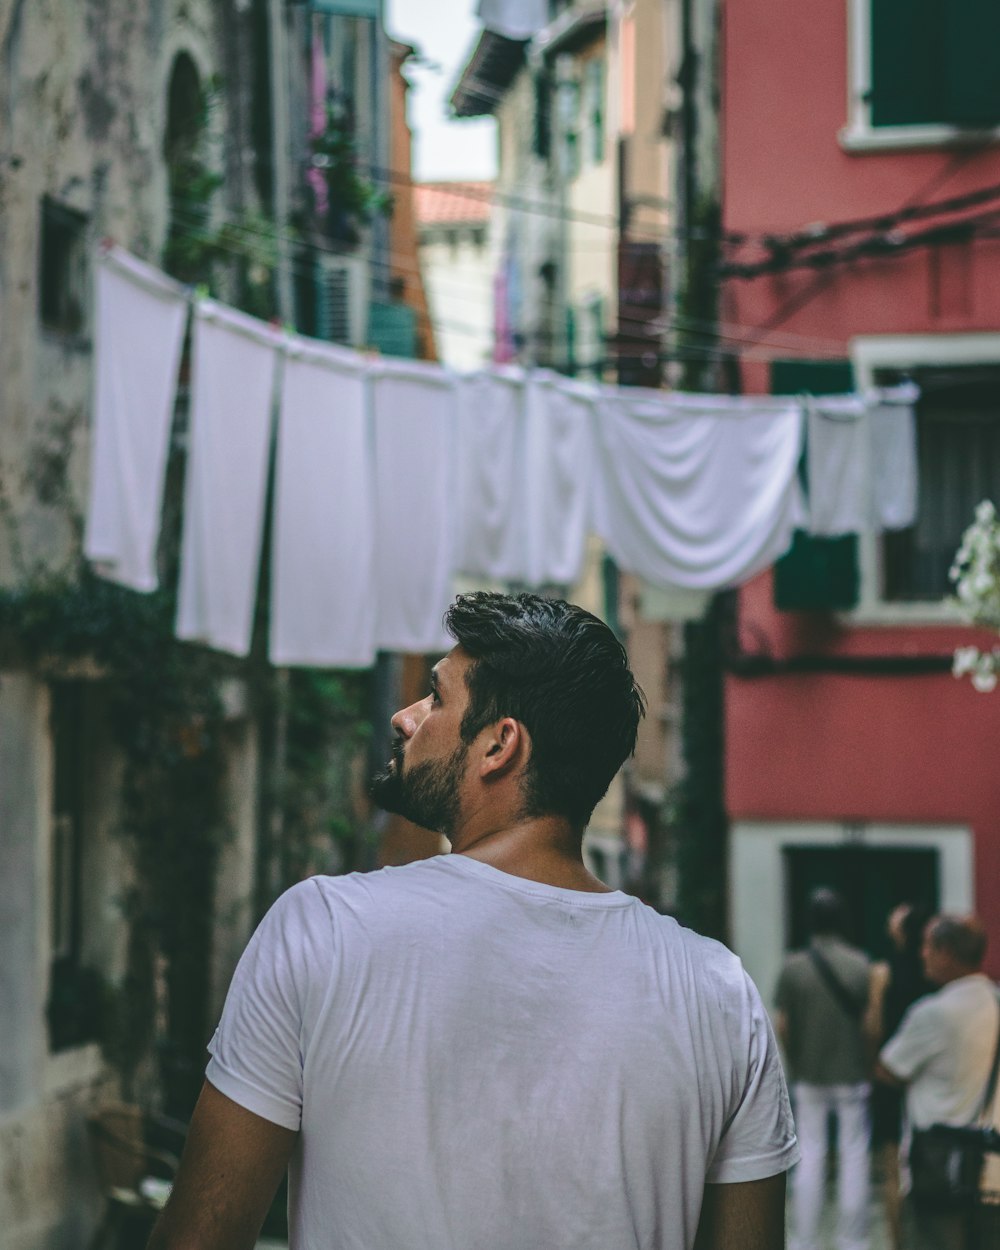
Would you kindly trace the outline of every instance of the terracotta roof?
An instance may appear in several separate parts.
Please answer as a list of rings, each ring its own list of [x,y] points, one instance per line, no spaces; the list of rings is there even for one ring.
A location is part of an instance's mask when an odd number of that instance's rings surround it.
[[[417,222],[422,225],[453,223],[458,224],[487,222],[490,218],[494,184],[489,181],[443,181],[419,183],[414,183],[414,203]]]

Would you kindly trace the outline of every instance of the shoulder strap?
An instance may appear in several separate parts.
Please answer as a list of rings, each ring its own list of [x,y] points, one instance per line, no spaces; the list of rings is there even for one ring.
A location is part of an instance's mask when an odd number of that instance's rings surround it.
[[[971,1123],[975,1123],[982,1119],[991,1107],[996,1086],[998,1074],[1000,1067],[1000,1019],[998,1022],[997,1041],[995,1047],[989,1078],[979,1107]],[[998,1008],[1000,1013],[1000,995],[996,995]]]
[[[864,1013],[866,1004],[859,1002],[843,984],[827,961],[813,944],[808,949],[809,956],[818,974],[843,1011],[850,1016],[852,1020],[859,1021]]]

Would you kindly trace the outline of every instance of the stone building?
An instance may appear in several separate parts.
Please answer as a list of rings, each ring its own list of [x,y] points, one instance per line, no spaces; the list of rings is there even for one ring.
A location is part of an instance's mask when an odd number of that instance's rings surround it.
[[[206,658],[172,651],[171,670],[140,625],[158,611],[156,596],[108,592],[82,569],[80,546],[88,489],[91,424],[94,256],[105,238],[190,283],[211,272],[216,295],[263,316],[275,311],[284,285],[285,318],[322,337],[365,343],[372,295],[387,298],[387,227],[367,175],[388,163],[388,42],[376,11],[361,3],[286,5],[270,0],[2,0],[0,10],[0,949],[0,1237],[6,1250],[45,1250],[86,1244],[100,1212],[99,1192],[85,1130],[86,1114],[112,1097],[184,1109],[198,1080],[197,1057],[253,921],[293,862],[279,854],[280,821],[266,804],[275,736],[255,700],[248,665],[218,663],[212,668],[210,724],[196,706],[175,708],[151,742],[145,775],[134,768],[151,720],[142,700],[170,702],[172,673],[192,687]],[[368,213],[318,216],[308,190],[331,166],[314,160],[335,111],[354,138],[349,168]],[[100,613],[127,597],[135,634],[119,632]],[[171,456],[184,455],[184,372]],[[196,788],[211,770],[211,804]],[[180,871],[190,847],[201,855]],[[140,683],[128,691],[123,671]]]

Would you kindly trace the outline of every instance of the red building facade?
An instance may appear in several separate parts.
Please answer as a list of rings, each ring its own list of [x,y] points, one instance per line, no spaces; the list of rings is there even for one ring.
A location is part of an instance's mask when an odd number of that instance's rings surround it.
[[[907,532],[850,536],[804,556],[813,560],[814,596],[791,611],[774,584],[802,574],[801,566],[763,575],[740,592],[726,692],[726,785],[731,826],[730,895],[733,940],[768,996],[784,949],[802,939],[801,904],[811,885],[833,884],[849,895],[858,940],[879,953],[885,913],[906,898],[949,910],[977,910],[991,932],[990,971],[1000,974],[1000,692],[982,695],[948,671],[952,650],[971,641],[990,646],[996,637],[968,630],[946,602],[950,561],[979,500],[1000,498],[1000,15],[996,5],[860,0],[808,6],[789,0],[741,0],[724,7],[722,85],[724,280],[720,316],[723,340],[739,354],[742,388],[749,393],[862,389],[909,379],[917,382],[918,519]]]

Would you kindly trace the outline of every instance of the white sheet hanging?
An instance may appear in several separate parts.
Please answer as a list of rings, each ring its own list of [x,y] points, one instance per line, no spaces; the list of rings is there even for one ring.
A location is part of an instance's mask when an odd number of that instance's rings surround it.
[[[516,368],[498,368],[461,377],[456,381],[456,570],[470,577],[501,581],[526,581],[528,577],[528,522],[525,466],[527,461],[525,385],[524,371]]]
[[[352,668],[370,666],[374,660],[374,483],[365,362],[358,353],[311,344],[293,337],[286,346],[279,410],[275,475],[269,652],[272,664]]]
[[[249,652],[259,570],[269,456],[276,361],[282,333],[258,320],[206,299],[195,306],[190,423],[177,626],[177,636],[241,656]]]
[[[548,6],[545,0],[478,0],[476,14],[485,29],[498,33],[510,39],[519,41],[529,39],[545,26],[548,20]]]
[[[872,480],[876,526],[884,530],[899,530],[916,524],[918,505],[918,468],[915,406],[919,398],[919,388],[910,382],[876,393],[870,416],[872,432]]]
[[[451,600],[451,582],[454,563],[456,412],[455,378],[436,365],[384,359],[372,366],[376,483],[376,645],[383,650],[423,653],[449,649],[453,644],[443,627],[442,618]]]
[[[788,400],[666,394],[656,391],[603,388],[595,405],[595,438],[599,463],[595,501],[596,529],[620,567],[651,582],[697,589],[718,589],[739,584],[770,565],[789,548],[794,530],[804,519],[797,469],[802,445],[803,418],[800,403]]]
[[[806,450],[809,532],[820,537],[833,537],[868,529],[871,519],[870,442],[869,405],[862,394],[809,397],[805,400],[807,416],[807,437]]]
[[[83,549],[101,576],[138,591],[153,591],[158,585],[155,565],[170,433],[188,304],[185,288],[117,247],[98,254],[95,283],[95,372],[90,490]]]
[[[809,532],[820,537],[906,528],[915,522],[917,503],[917,468],[914,405],[919,395],[918,387],[908,385],[860,394],[808,398],[807,461]]]
[[[581,575],[591,514],[594,464],[593,423],[594,387],[572,382],[551,372],[538,370],[531,372],[526,391],[527,419],[527,452],[523,473],[526,492],[525,509],[528,523],[526,584],[536,587],[547,585],[571,586]]]

